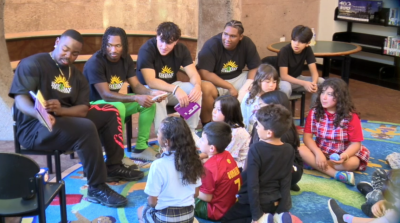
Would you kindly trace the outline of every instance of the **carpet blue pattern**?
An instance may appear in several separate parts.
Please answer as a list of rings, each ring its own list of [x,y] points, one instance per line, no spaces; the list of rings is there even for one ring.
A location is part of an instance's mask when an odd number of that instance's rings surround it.
[[[331,179],[327,176],[314,171],[306,170],[299,184],[301,192],[292,192],[293,207],[291,211],[293,222],[305,222],[309,223],[318,222],[333,222],[327,206],[327,202],[330,198],[334,198],[344,210],[356,216],[362,217],[366,217],[360,209],[362,203],[365,202],[365,198],[357,191],[356,187],[349,186]],[[86,179],[82,175],[82,167],[79,167],[65,178],[68,204],[67,206],[68,220],[74,223],[105,222],[138,222],[136,210],[140,206],[145,204],[147,196],[143,191],[147,179],[148,167],[141,169],[147,173],[145,178],[136,182],[121,182],[117,185],[110,185],[113,189],[127,197],[130,200],[128,206],[121,208],[110,208],[88,202],[85,198],[87,191]],[[355,177],[357,183],[361,181],[370,181],[370,177],[376,168],[390,169],[389,165],[385,162],[386,156],[394,152],[400,152],[400,128],[398,124],[375,122],[362,120],[362,124],[365,141],[363,143],[371,152],[370,164],[365,172],[356,172]],[[48,222],[60,222],[59,205],[50,205],[46,211]],[[36,217],[22,219],[24,223],[36,222]],[[210,221],[198,219],[200,222],[205,223]]]

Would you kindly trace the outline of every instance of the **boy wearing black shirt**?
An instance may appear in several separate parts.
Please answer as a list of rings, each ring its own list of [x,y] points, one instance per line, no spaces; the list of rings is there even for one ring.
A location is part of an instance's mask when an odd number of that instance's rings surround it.
[[[118,122],[119,116],[114,107],[110,106],[93,106],[89,108],[89,90],[87,82],[80,71],[72,65],[82,48],[83,40],[79,32],[72,30],[67,30],[55,42],[55,49],[50,53],[40,53],[21,60],[15,72],[14,79],[9,93],[10,97],[15,98],[18,130],[17,135],[19,141],[26,149],[37,150],[75,150],[79,156],[86,174],[89,187],[87,197],[88,201],[114,207],[127,205],[127,199],[114,191],[107,186],[106,181],[133,180],[138,180],[144,177],[143,172],[130,169],[123,166],[121,161],[123,156],[122,143],[122,132],[118,130]],[[35,109],[29,91],[37,92],[39,89],[46,100],[45,107],[49,114],[53,127],[51,132],[39,122],[39,115]],[[106,165],[104,162],[99,134],[103,137],[104,145],[107,156]]]
[[[162,22],[157,29],[157,37],[149,40],[140,48],[138,56],[137,69],[137,76],[140,82],[152,89],[157,89],[171,93],[166,100],[156,104],[156,113],[154,121],[155,125],[155,129],[157,132],[162,120],[167,117],[166,105],[175,105],[179,103],[181,107],[186,107],[191,102],[197,102],[201,107],[202,91],[202,85],[200,77],[194,65],[189,51],[185,45],[178,42],[181,35],[181,31],[177,25],[171,22]],[[193,134],[195,129],[198,125],[200,112],[198,111],[186,120]],[[177,73],[180,69],[181,66],[189,77],[191,82],[182,82],[177,80]]]
[[[139,119],[137,143],[131,157],[135,159],[150,161],[155,161],[157,153],[151,148],[147,144],[150,135],[151,127],[156,111],[156,107],[152,98],[166,92],[158,91],[152,91],[143,86],[138,80],[135,74],[135,65],[132,59],[128,53],[128,43],[126,33],[122,28],[116,27],[108,27],[103,37],[102,48],[98,51],[86,62],[83,72],[89,82],[90,90],[90,98],[91,104],[110,104],[114,106],[118,109],[124,126],[125,117],[139,112]],[[118,93],[126,80],[136,94],[122,94]],[[128,158],[123,158],[124,163],[129,165],[132,161]],[[160,98],[159,101],[165,98]]]
[[[281,142],[281,136],[287,132],[292,124],[291,114],[283,105],[272,104],[261,108],[256,112],[257,126],[257,131],[260,138],[259,142],[252,144],[249,150],[247,161],[247,166],[242,174],[243,180],[243,184],[238,193],[238,201],[228,211],[221,220],[221,222],[247,222],[249,223],[253,221],[264,222],[259,220],[266,214],[275,214],[274,218],[275,222],[292,222],[284,220],[290,218],[289,211],[292,207],[290,191],[292,166],[295,155],[291,144]]]
[[[204,107],[211,109],[209,110],[202,108],[202,121],[207,122],[211,121],[211,117],[214,100],[219,96],[227,94],[237,97],[240,101],[248,91],[250,85],[254,78],[257,68],[261,63],[260,58],[255,45],[249,37],[243,35],[244,29],[240,21],[232,20],[226,24],[222,33],[220,33],[206,41],[198,55],[198,61],[197,68],[202,79],[210,82],[216,86],[212,90],[212,99],[208,101],[203,100]],[[247,72],[242,72],[246,65],[250,71]]]
[[[309,46],[313,33],[309,27],[298,25],[292,30],[291,39],[292,37],[291,43],[282,48],[278,54],[278,62],[279,72],[281,79],[279,86],[280,90],[286,94],[290,98],[292,90],[305,91],[312,93],[312,104],[313,104],[317,96],[318,85],[325,81],[320,77],[317,70],[315,57],[313,51]],[[307,62],[311,75],[312,76],[305,76],[301,75],[305,61]]]

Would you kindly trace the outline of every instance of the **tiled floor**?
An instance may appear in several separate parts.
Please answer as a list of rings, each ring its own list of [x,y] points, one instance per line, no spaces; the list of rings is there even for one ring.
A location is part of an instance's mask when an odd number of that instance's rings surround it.
[[[350,92],[357,109],[361,114],[361,119],[365,119],[373,121],[378,121],[396,123],[400,124],[400,91],[398,91],[351,79],[349,85]],[[14,152],[14,147],[12,141],[0,141],[0,152]],[[80,161],[78,159],[70,160],[68,156],[62,156],[62,169],[64,170]],[[30,156],[38,162],[40,166],[46,166],[46,160],[44,156]],[[133,115],[133,135],[137,135],[137,129],[138,115]],[[310,95],[307,95],[306,104],[306,114],[309,112]],[[300,109],[300,105],[299,101],[296,105],[296,117],[299,117]],[[6,221],[8,222],[18,222],[18,219],[13,218]],[[156,138],[154,131],[150,138]],[[339,77],[335,75],[330,75],[333,77]]]

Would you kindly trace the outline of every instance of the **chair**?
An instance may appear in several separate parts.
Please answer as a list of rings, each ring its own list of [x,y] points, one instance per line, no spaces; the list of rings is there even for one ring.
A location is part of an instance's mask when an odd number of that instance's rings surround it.
[[[292,116],[294,117],[295,113],[295,104],[298,99],[301,99],[300,114],[300,126],[304,126],[305,114],[305,91],[302,91],[298,92],[292,92],[292,94],[289,99],[291,103]]]
[[[67,223],[66,205],[65,184],[62,180],[56,183],[52,183],[50,182],[44,183],[43,176],[38,173],[40,169],[37,163],[30,158],[19,154],[5,153],[0,153],[0,223],[5,223],[5,217],[26,216],[32,216],[39,215],[39,223],[46,223],[45,209],[46,209],[57,195],[59,195],[61,218],[61,223]]]
[[[127,147],[127,151],[130,152],[132,151],[132,143],[131,145],[133,131],[132,128],[132,119],[131,115],[125,118],[126,139]],[[171,114],[177,112],[174,110],[174,106],[167,106],[167,114]],[[127,87],[127,93],[134,93],[129,84]]]
[[[15,153],[21,154],[34,155],[46,155],[47,157],[47,166],[49,170],[49,173],[52,174],[53,172],[52,160],[52,156],[53,156],[55,157],[56,179],[58,183],[62,178],[61,177],[61,166],[60,155],[64,153],[65,154],[71,153],[70,156],[72,160],[73,158],[73,151],[63,152],[59,150],[29,150],[21,146],[18,140],[17,135],[17,131],[18,127],[16,123],[17,115],[17,109],[15,103],[14,104],[12,108],[13,122],[14,145],[15,147]]]
[[[294,117],[295,113],[295,104],[298,99],[301,99],[300,116],[300,126],[304,126],[305,106],[305,91],[300,91],[298,92],[292,92],[292,94],[289,98],[290,102],[291,101],[292,114]],[[272,65],[277,71],[279,75],[279,69],[278,65],[277,56],[269,56],[264,58],[260,61],[263,63]]]

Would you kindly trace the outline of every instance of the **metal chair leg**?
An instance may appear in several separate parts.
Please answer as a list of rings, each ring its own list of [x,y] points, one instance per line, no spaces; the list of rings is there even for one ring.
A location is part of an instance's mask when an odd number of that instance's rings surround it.
[[[127,148],[127,152],[131,152],[132,150],[131,142],[132,136],[132,119],[130,115],[128,118],[127,116],[126,123],[126,128],[125,126],[126,132],[126,138]]]
[[[61,176],[61,166],[60,155],[60,151],[56,150],[55,153],[55,160],[56,176],[56,181],[58,182],[62,179]]]
[[[301,102],[300,115],[300,126],[304,126],[305,112],[305,92],[302,92]]]
[[[67,223],[67,219],[66,204],[66,197],[65,184],[62,180],[61,182],[63,185],[59,192],[60,208],[61,219],[61,223]]]
[[[53,169],[52,160],[52,156],[51,155],[47,155],[47,166],[49,170],[49,174],[53,174]]]

